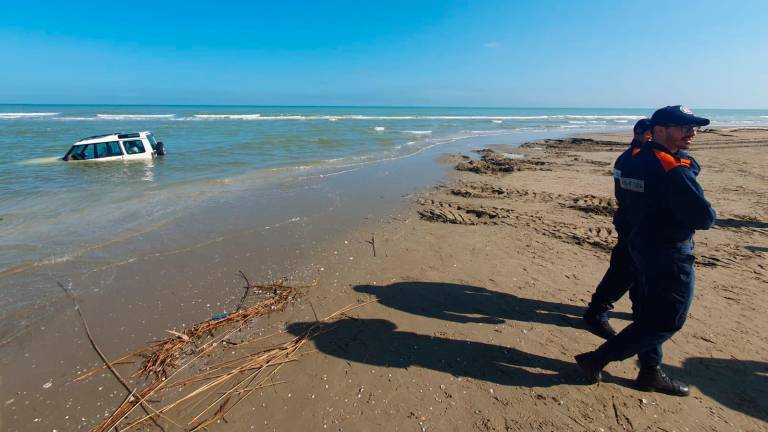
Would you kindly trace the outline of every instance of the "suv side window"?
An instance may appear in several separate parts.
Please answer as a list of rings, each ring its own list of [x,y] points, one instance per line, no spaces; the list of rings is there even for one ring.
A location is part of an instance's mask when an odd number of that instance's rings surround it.
[[[102,158],[116,156],[122,156],[122,152],[117,141],[112,142],[99,143],[95,144],[95,158]]]
[[[140,140],[127,140],[122,142],[125,149],[126,154],[138,154],[146,152],[143,142]]]
[[[94,145],[92,144],[87,145],[75,146],[71,152],[71,158],[74,160],[87,160],[94,159]]]

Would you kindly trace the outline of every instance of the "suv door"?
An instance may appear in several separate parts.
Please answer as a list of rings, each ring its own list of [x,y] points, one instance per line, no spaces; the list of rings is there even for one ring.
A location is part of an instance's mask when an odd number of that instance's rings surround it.
[[[116,141],[108,142],[98,143],[94,144],[95,148],[95,158],[101,161],[122,160],[123,156],[122,150],[117,140]]]
[[[140,138],[136,139],[129,139],[121,141],[125,156],[124,157],[125,160],[142,159],[151,158],[152,156],[151,152],[148,152],[144,143]]]

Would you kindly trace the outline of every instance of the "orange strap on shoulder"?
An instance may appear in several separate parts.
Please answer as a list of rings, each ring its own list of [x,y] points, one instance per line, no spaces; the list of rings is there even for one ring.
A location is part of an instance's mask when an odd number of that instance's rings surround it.
[[[688,159],[681,159],[674,156],[670,154],[654,148],[654,153],[661,164],[665,172],[668,172],[673,169],[679,166],[691,167],[691,161]]]
[[[641,147],[635,147],[637,148],[633,148],[631,153],[633,157],[634,156],[636,155],[641,151]]]

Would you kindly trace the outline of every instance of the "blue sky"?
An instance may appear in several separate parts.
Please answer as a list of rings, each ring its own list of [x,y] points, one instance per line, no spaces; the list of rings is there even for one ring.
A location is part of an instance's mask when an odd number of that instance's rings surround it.
[[[660,1],[411,1],[365,2],[317,1],[271,2],[249,1],[189,2],[163,0],[119,2],[63,1],[7,2],[0,4],[0,103],[217,104],[497,106],[542,107],[651,107],[680,103],[699,108],[768,108],[768,1]]]

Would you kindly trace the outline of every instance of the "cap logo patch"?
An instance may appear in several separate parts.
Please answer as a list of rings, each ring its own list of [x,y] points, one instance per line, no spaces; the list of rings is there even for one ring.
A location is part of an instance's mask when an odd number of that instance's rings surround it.
[[[691,110],[687,107],[685,106],[681,106],[680,109],[683,113],[691,115],[693,114]]]

